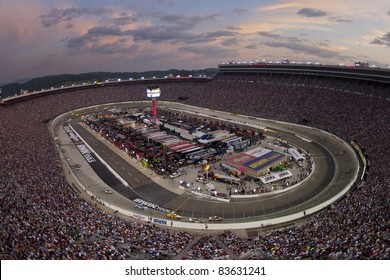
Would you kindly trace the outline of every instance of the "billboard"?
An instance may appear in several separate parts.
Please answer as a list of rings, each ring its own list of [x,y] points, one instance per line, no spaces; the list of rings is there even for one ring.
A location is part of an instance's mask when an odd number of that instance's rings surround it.
[[[292,176],[292,173],[290,171],[286,170],[284,171],[276,172],[266,176],[260,177],[260,180],[265,184],[270,183],[283,179],[287,178]]]
[[[147,90],[147,97],[151,97],[152,98],[156,97],[160,97],[161,91],[159,87],[157,86],[153,87],[148,87]]]
[[[243,164],[256,159],[257,158],[253,156],[248,154],[242,153],[235,156],[228,158],[227,161],[232,164],[237,165],[243,165]]]
[[[269,166],[278,161],[282,160],[286,155],[279,153],[275,151],[271,151],[259,157],[254,159],[243,164],[243,166],[256,171],[259,171]]]

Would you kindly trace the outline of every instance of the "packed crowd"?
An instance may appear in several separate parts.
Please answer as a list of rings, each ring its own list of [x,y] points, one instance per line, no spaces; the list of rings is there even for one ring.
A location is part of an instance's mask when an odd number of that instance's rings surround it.
[[[196,243],[186,252],[186,256],[182,259],[199,260],[204,260],[213,259],[215,260],[228,258],[228,254],[222,247],[218,242],[216,238],[212,236],[204,236],[199,239],[197,243]]]
[[[241,239],[228,232],[219,238],[239,256],[255,248],[261,248],[264,257],[283,259],[390,259],[389,232],[389,197],[390,177],[387,166],[390,159],[390,124],[389,101],[371,96],[376,94],[372,86],[359,81],[308,78],[287,76],[253,76],[242,74],[220,74],[209,82],[166,83],[160,86],[163,99],[182,99],[188,104],[267,118],[296,122],[306,118],[309,125],[328,130],[347,140],[356,139],[369,157],[370,166],[367,179],[362,185],[328,210],[313,217],[302,226],[293,226],[264,233],[252,240]],[[119,259],[140,258],[157,259],[172,258],[183,250],[194,238],[192,234],[157,228],[152,225],[128,222],[100,210],[90,203],[81,199],[67,184],[62,174],[61,164],[54,142],[47,126],[48,120],[72,109],[104,103],[132,100],[145,100],[145,85],[135,85],[128,86],[102,87],[57,94],[0,107],[0,209],[0,259]],[[217,257],[225,254],[212,237],[204,237],[194,245],[186,257],[195,258]],[[389,89],[385,87],[379,89],[381,97],[389,95]],[[310,85],[305,86],[299,79],[310,81]]]

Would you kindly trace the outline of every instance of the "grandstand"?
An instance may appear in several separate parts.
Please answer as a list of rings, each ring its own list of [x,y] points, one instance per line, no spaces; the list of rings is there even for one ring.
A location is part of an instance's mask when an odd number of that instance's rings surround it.
[[[0,182],[1,228],[0,253],[1,259],[151,259],[202,258],[202,251],[207,250],[207,258],[241,258],[245,255],[252,259],[390,259],[390,226],[389,199],[390,177],[387,166],[390,159],[390,103],[390,76],[388,72],[369,69],[360,70],[343,68],[341,72],[332,67],[305,66],[297,72],[292,66],[262,67],[235,65],[221,66],[219,74],[211,80],[196,81],[191,79],[158,82],[164,94],[161,100],[182,100],[191,105],[295,123],[302,123],[329,131],[348,141],[352,140],[360,146],[369,159],[369,166],[366,180],[351,193],[329,209],[310,218],[301,225],[294,225],[266,232],[249,239],[241,237],[229,232],[213,237],[200,238],[191,233],[162,229],[152,225],[126,221],[102,210],[104,206],[94,202],[86,201],[65,179],[55,143],[46,125],[52,118],[73,109],[99,104],[132,100],[144,100],[145,85],[154,85],[149,81],[118,83],[112,86],[98,87],[91,86],[64,89],[4,100],[0,109],[0,117],[2,121],[0,137]]]

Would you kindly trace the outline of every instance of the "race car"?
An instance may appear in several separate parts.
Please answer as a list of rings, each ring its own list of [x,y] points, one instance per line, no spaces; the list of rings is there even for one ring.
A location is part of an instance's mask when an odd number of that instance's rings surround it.
[[[146,206],[139,204],[135,204],[134,207],[142,210],[146,210],[148,208]]]
[[[189,222],[194,223],[204,223],[204,220],[197,218],[189,218]]]
[[[175,219],[179,220],[183,218],[182,217],[174,213],[168,213],[167,216],[167,218]]]
[[[212,216],[207,219],[210,221],[223,221],[223,218],[218,216]]]

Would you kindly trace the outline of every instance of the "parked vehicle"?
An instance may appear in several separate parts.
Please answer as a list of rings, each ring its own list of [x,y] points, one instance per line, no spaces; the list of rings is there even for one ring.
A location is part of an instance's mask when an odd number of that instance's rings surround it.
[[[180,176],[182,174],[175,172],[171,174],[170,173],[169,178],[173,179]]]
[[[196,181],[204,184],[208,184],[207,183],[206,179],[202,177],[198,177],[197,179],[196,177]]]
[[[228,199],[228,195],[225,193],[218,192],[216,195],[217,197],[225,199]]]
[[[211,183],[207,183],[205,186],[208,191],[212,193],[216,192],[215,186]]]

